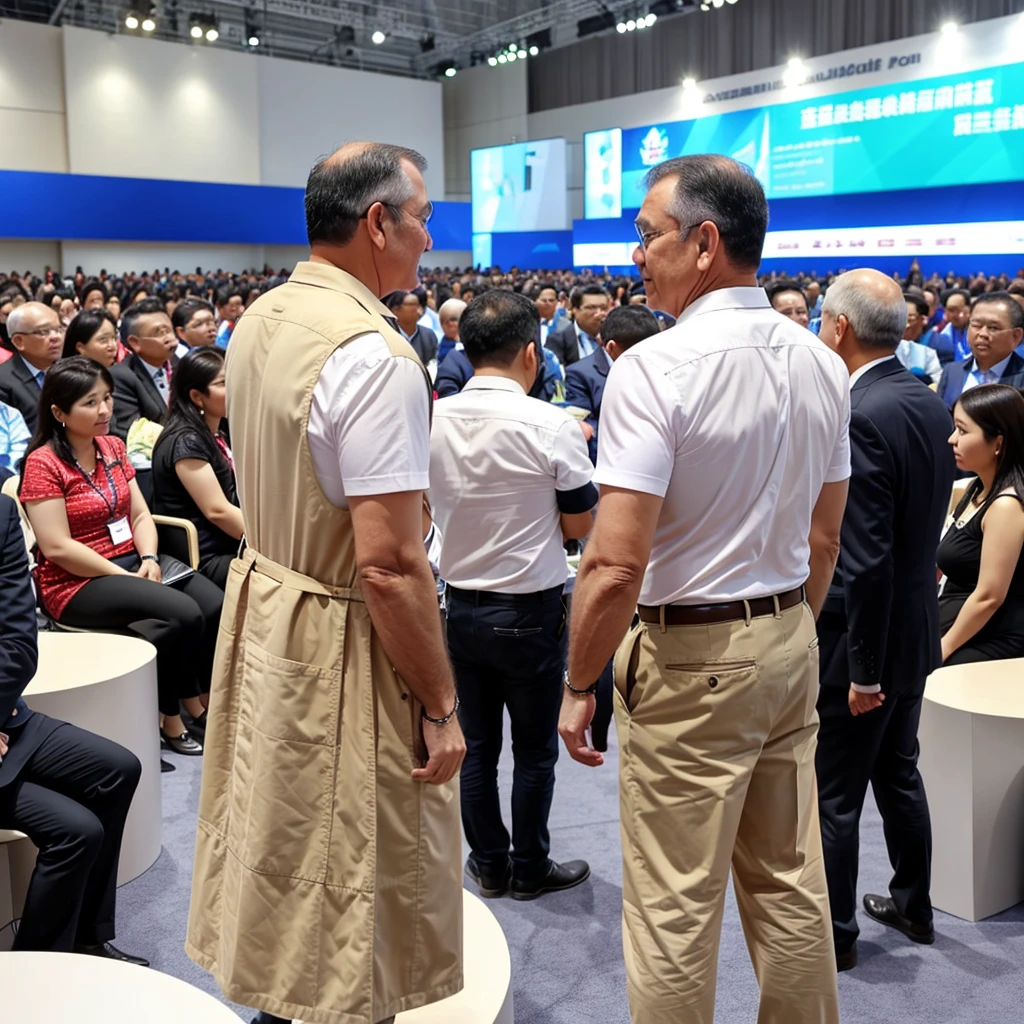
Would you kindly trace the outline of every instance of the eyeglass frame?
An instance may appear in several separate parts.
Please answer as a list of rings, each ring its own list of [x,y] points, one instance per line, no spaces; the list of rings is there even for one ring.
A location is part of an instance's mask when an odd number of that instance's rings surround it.
[[[634,228],[638,236],[639,242],[639,247],[646,253],[650,242],[663,235],[670,233],[676,229],[668,228],[658,231],[650,231],[644,232],[640,227],[639,223],[634,221]],[[706,222],[709,218],[703,218],[701,221],[678,229],[680,233],[680,241],[684,240],[694,228]]]
[[[61,323],[52,327],[46,328],[41,328],[31,331],[21,331],[13,332],[12,336],[32,336],[45,338],[55,334],[61,336],[66,334],[67,327]]]
[[[432,201],[428,200],[427,202],[425,215],[420,215],[412,214],[400,206],[395,205],[382,200],[378,200],[373,202],[362,215],[358,218],[360,220],[367,219],[370,211],[378,202],[392,213],[393,217],[397,220],[401,219],[402,215],[407,213],[420,223],[424,230],[429,230],[429,223],[435,211]]]

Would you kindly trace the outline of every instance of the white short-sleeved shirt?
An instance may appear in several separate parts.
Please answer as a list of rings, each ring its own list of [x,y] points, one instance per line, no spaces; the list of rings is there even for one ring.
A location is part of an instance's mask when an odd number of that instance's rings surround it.
[[[560,525],[560,512],[586,512],[596,504],[596,490],[591,484],[593,469],[579,424],[560,408],[527,396],[517,382],[497,376],[473,376],[459,394],[435,402],[431,434],[430,495],[434,518],[442,533],[440,575],[455,588],[517,594],[530,593],[564,585],[568,572]]]
[[[307,432],[314,469],[325,496],[335,507],[348,508],[347,497],[426,490],[429,484],[430,401],[423,373],[415,361],[407,358],[391,358],[387,343],[379,333],[369,333],[355,339],[333,353],[326,362],[314,390]]]
[[[631,348],[612,365],[603,399],[596,482],[664,497],[639,602],[647,605],[715,603],[780,593],[801,586],[808,577],[810,516],[823,484],[849,478],[849,374],[841,360],[810,332],[772,310],[762,288],[740,287],[712,291],[685,309],[674,327]]]

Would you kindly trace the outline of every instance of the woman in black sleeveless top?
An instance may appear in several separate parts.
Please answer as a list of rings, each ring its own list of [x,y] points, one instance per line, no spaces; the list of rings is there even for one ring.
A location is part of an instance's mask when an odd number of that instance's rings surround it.
[[[947,578],[939,601],[944,665],[1024,657],[1024,464],[1024,397],[1018,390],[1003,384],[982,385],[963,393],[953,409],[954,429],[951,439],[958,467],[978,475],[955,510],[952,523],[941,540],[937,554],[938,567]]]

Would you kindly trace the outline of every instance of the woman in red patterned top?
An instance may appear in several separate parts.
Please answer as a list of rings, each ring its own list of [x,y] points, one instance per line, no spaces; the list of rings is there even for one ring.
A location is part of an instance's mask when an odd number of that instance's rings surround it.
[[[202,754],[202,746],[189,732],[181,716],[181,703],[203,734],[215,643],[223,594],[213,583],[196,573],[171,586],[164,586],[157,556],[157,531],[126,454],[124,442],[108,434],[112,410],[112,380],[107,369],[80,355],[58,361],[46,374],[41,392],[38,425],[24,460],[19,494],[37,538],[41,557],[36,577],[43,606],[59,622],[82,628],[124,629],[150,641],[157,649],[158,692],[164,746],[183,754]]]

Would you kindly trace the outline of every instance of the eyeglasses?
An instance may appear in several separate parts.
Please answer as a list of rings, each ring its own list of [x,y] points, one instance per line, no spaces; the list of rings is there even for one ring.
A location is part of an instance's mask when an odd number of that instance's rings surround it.
[[[646,251],[650,243],[655,239],[674,230],[675,229],[669,228],[656,231],[644,231],[638,222],[634,222],[634,227],[638,236],[640,248],[644,251]],[[679,233],[680,241],[684,240],[692,229],[705,222],[704,220],[685,226],[679,229]]]
[[[984,330],[991,334],[999,334],[1015,330],[1011,327],[1002,327],[993,324],[975,320],[971,318],[968,322],[969,328],[976,332]]]
[[[433,202],[428,201],[422,212],[418,214],[411,214],[426,230],[434,212]],[[400,219],[405,214],[409,212],[402,207],[388,203],[382,201],[382,205],[388,209],[396,220]],[[374,203],[360,216],[359,220],[366,219]]]
[[[16,333],[25,336],[47,337],[54,336],[64,336],[67,328],[63,325],[54,325],[56,326],[40,328],[33,331],[21,331]]]

